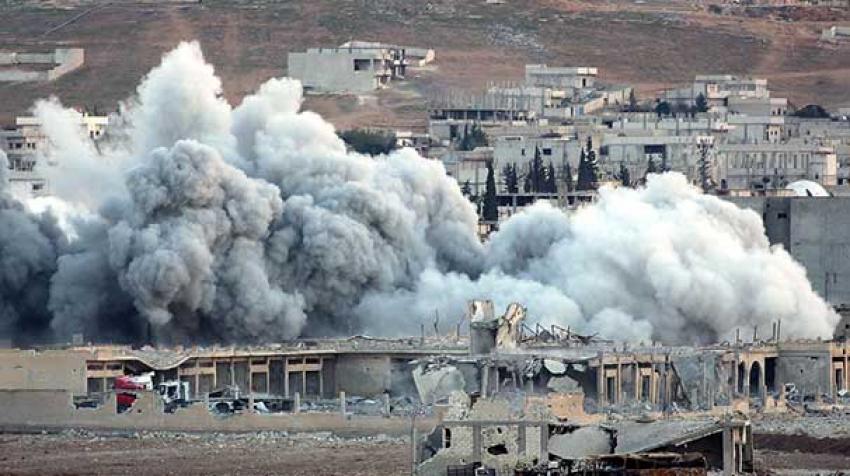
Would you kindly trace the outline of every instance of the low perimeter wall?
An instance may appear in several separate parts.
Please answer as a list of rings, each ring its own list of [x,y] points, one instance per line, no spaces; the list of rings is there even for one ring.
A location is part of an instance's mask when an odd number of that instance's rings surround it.
[[[338,412],[311,412],[272,414],[262,414],[247,412],[224,416],[213,415],[202,402],[177,410],[173,413],[164,413],[160,398],[152,392],[140,392],[132,410],[119,414],[116,410],[115,394],[110,394],[103,405],[97,408],[74,408],[72,394],[66,390],[0,390],[0,431],[33,431],[71,428],[113,431],[249,432],[260,431],[314,432],[319,431],[329,431],[342,436],[354,436],[374,434],[400,435],[409,434],[411,422],[410,417],[394,417],[343,415]],[[416,417],[416,426],[419,431],[430,431],[437,423],[437,417]]]

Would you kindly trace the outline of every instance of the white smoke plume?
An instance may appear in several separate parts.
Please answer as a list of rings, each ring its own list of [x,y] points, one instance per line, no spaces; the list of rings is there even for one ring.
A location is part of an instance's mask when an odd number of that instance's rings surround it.
[[[580,209],[570,216],[545,204],[537,204],[506,222],[487,244],[487,268],[476,280],[460,275],[440,276],[425,273],[415,290],[368,297],[361,302],[361,311],[371,315],[393,314],[406,309],[421,314],[459,315],[468,299],[483,296],[492,297],[500,308],[512,301],[524,302],[542,324],[552,323],[608,337],[632,341],[658,339],[668,342],[714,342],[731,336],[736,328],[751,329],[757,326],[764,331],[779,319],[790,336],[830,336],[838,316],[812,289],[804,270],[783,248],[769,246],[760,217],[752,210],[743,210],[716,197],[701,194],[679,174],[650,175],[646,188],[602,188],[598,203]]]
[[[760,326],[781,318],[790,336],[828,335],[837,317],[812,290],[801,267],[782,250],[769,248],[758,215],[696,191],[675,173],[652,177],[646,189],[604,189],[598,202],[571,215],[542,204],[510,219],[484,246],[477,240],[475,211],[439,162],[422,159],[409,148],[376,158],[348,152],[331,125],[314,113],[301,111],[302,93],[298,81],[273,78],[234,109],[222,98],[221,83],[195,43],[184,43],[163,57],[162,64],[149,73],[121,112],[123,127],[97,148],[81,138],[55,100],[35,106],[51,139],[57,195],[73,209],[88,207],[95,216],[74,220],[71,243],[44,248],[54,252],[19,276],[51,275],[48,304],[50,327],[60,337],[81,331],[94,338],[139,341],[150,335],[161,341],[271,341],[299,336],[364,332],[394,334],[414,332],[437,313],[451,323],[461,316],[467,299],[491,298],[501,307],[515,300],[528,306],[531,319],[617,339],[710,340],[724,336],[735,327]],[[10,299],[20,284],[1,289],[4,307],[19,313],[18,303]]]

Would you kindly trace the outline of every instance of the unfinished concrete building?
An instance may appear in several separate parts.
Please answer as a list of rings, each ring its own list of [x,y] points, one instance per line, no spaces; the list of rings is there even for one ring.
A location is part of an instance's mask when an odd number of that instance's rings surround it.
[[[83,66],[85,59],[84,50],[80,48],[58,48],[51,53],[0,52],[0,82],[5,81],[25,82],[36,81],[52,81]]]
[[[413,48],[374,42],[349,41],[336,48],[312,48],[304,52],[290,52],[288,56],[288,76],[300,80],[305,90],[326,93],[364,93],[387,87],[391,81],[404,79],[407,68],[427,65],[435,59],[435,50],[423,48]]]

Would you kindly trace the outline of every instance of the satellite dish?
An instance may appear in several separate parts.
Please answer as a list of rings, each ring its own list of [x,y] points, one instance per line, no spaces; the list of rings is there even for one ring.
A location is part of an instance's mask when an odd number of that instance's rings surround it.
[[[801,180],[790,183],[785,189],[794,191],[796,196],[803,197],[828,197],[830,195],[823,186],[816,182],[808,180]]]

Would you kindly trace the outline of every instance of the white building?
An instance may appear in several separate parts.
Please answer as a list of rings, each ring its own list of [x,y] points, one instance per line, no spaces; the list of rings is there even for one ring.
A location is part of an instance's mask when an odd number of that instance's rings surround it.
[[[10,184],[15,195],[22,199],[49,194],[49,182],[36,171],[36,166],[39,161],[44,159],[50,145],[42,131],[39,119],[35,117],[26,116],[16,118],[16,127],[0,130],[0,149],[6,153],[9,162],[10,174]],[[108,116],[95,116],[79,113],[80,132],[92,140],[96,140],[102,137],[108,125]]]
[[[594,67],[553,67],[543,64],[531,64],[525,66],[525,83],[529,86],[533,86],[564,90],[568,90],[594,88],[598,74],[598,69]]]
[[[392,79],[404,78],[406,64],[401,51],[392,49],[358,48],[312,48],[304,52],[291,52],[288,56],[288,76],[300,80],[305,90],[330,93],[364,93],[388,86]]]
[[[716,147],[715,154],[720,188],[761,190],[770,189],[783,189],[796,180],[810,180],[828,188],[837,186],[837,158],[834,149],[800,141],[793,141],[785,143],[735,144],[721,144]]]
[[[691,86],[683,88],[666,91],[663,96],[664,100],[676,104],[693,105],[700,94],[704,96],[709,107],[723,107],[727,106],[730,98],[770,98],[767,79],[744,77],[733,75],[697,75]]]

